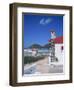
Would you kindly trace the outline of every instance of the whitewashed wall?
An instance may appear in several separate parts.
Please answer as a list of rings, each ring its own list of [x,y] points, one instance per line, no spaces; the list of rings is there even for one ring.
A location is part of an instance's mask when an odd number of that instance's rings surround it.
[[[55,56],[58,58],[58,62],[59,64],[63,64],[64,60],[64,50],[65,49],[61,50],[61,46],[63,46],[63,44],[55,44]]]

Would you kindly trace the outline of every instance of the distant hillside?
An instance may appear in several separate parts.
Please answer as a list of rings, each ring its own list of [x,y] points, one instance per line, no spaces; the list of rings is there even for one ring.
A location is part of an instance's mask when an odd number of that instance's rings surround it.
[[[34,44],[29,47],[30,48],[42,48],[42,46],[38,44]]]
[[[29,47],[27,48],[50,48],[50,44],[46,44],[43,46],[42,46],[38,44],[34,44]]]
[[[45,48],[50,48],[52,46],[50,44],[46,44],[42,47]]]

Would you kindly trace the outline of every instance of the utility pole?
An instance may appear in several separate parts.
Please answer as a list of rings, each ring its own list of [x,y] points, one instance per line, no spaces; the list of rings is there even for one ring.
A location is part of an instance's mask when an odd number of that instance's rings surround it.
[[[55,45],[54,40],[51,40],[51,62],[54,62],[55,58]]]
[[[54,40],[56,37],[55,31],[51,31],[51,62],[54,62],[55,60],[55,41]]]

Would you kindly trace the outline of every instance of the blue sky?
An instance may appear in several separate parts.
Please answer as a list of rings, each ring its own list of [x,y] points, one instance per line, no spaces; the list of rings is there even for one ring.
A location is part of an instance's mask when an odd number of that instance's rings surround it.
[[[63,34],[63,16],[55,15],[57,16],[51,15],[44,15],[34,14],[28,13],[30,14],[24,14],[24,48],[26,48],[32,45],[33,44],[38,44],[43,45],[47,44],[49,39],[51,38],[50,31],[53,30],[56,32],[57,37],[60,36],[64,35]]]

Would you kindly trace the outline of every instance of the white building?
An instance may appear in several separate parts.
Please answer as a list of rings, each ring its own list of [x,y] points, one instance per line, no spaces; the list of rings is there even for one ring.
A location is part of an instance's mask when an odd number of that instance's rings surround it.
[[[47,55],[48,57],[49,53],[49,50],[47,49],[38,49],[32,48],[34,49],[24,49],[24,56],[43,56]]]
[[[51,42],[52,38],[55,44],[55,57],[56,57],[58,61],[54,62],[51,62],[51,57],[49,55],[49,63],[50,63],[63,64],[64,62],[64,49],[63,40],[63,36],[58,37],[54,36],[56,35],[55,32],[51,32],[51,39],[48,41]]]

